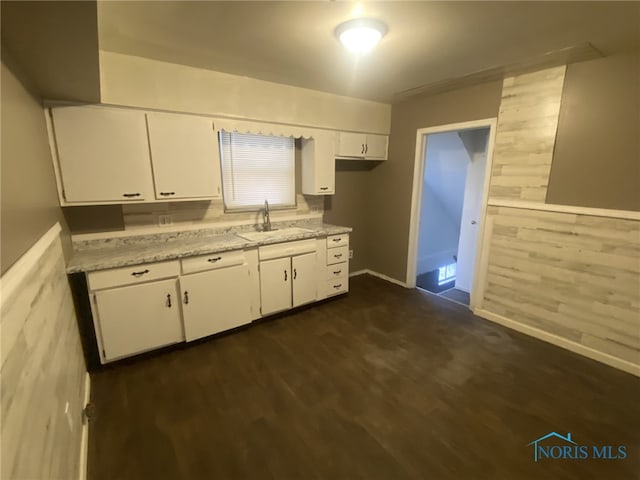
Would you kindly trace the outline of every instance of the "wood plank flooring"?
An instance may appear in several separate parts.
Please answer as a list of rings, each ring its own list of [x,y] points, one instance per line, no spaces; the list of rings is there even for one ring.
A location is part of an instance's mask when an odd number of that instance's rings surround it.
[[[119,364],[92,375],[92,397],[97,413],[89,428],[89,479],[442,479],[638,479],[640,442],[640,379],[473,316],[465,307],[417,290],[408,290],[368,275],[353,278],[348,296],[194,345]],[[534,463],[532,448],[526,444],[551,431],[570,433],[578,444],[627,444],[628,456],[625,460],[544,460]]]

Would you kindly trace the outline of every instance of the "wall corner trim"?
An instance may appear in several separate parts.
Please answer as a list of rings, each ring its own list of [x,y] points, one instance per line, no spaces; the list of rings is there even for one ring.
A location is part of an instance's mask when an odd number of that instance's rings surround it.
[[[630,362],[596,350],[542,330],[534,327],[529,326],[495,313],[482,309],[476,309],[472,312],[477,316],[489,321],[496,323],[511,329],[565,349],[636,376],[640,378],[640,365],[635,364]]]
[[[78,476],[79,480],[86,480],[88,475],[87,467],[88,465],[88,446],[89,424],[89,420],[85,418],[83,413],[83,420],[81,441],[80,448],[79,472]],[[85,375],[83,408],[85,408],[90,401],[91,381],[90,375],[87,371]]]
[[[23,278],[37,263],[43,254],[54,241],[59,238],[59,234],[61,230],[61,224],[57,222],[16,261],[5,273],[0,279],[0,297],[3,299],[10,297]]]

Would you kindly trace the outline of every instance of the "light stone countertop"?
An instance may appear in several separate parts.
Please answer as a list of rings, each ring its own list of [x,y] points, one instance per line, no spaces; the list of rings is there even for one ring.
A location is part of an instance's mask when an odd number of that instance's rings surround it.
[[[303,228],[310,231],[291,235],[276,236],[258,241],[250,241],[235,235],[248,231],[244,229],[227,229],[223,233],[205,229],[182,233],[171,234],[141,235],[74,243],[75,250],[66,268],[67,273],[87,272],[147,263],[157,262],[187,257],[255,247],[303,239],[316,238],[351,232],[352,228],[325,224],[296,224],[291,226]]]

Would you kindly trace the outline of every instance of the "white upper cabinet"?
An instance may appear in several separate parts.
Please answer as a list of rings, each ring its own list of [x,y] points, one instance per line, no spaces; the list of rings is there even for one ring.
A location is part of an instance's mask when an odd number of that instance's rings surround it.
[[[312,139],[302,139],[302,194],[318,195],[335,194],[335,166],[334,143],[334,136],[331,132],[317,131],[314,135]]]
[[[186,115],[162,113],[147,113],[147,120],[155,189],[155,198],[159,200],[198,198],[221,198],[221,183],[218,141],[212,118],[208,118]]]
[[[364,134],[358,133],[338,132],[337,135],[335,157],[344,158],[383,160],[387,160],[387,142],[388,138],[386,135]]]
[[[131,201],[140,201],[153,198],[153,187],[144,111],[81,106],[53,107],[52,112],[62,190],[61,200],[67,203],[123,203]]]

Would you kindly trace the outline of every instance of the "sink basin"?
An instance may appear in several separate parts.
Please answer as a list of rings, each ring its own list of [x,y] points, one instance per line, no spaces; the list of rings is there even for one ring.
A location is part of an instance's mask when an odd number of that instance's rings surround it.
[[[250,241],[259,241],[270,240],[278,238],[299,235],[314,232],[312,230],[296,227],[289,227],[291,228],[275,229],[270,231],[250,232],[246,232],[236,233],[237,236]]]

